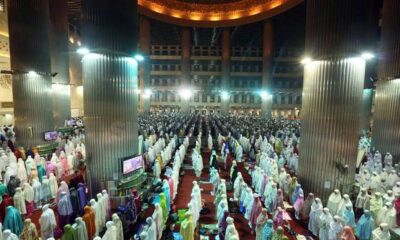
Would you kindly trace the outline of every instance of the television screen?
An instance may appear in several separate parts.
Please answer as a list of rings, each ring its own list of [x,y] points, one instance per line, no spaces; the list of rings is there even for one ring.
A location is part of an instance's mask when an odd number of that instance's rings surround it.
[[[44,140],[47,141],[53,141],[57,139],[58,135],[57,131],[48,131],[50,132],[45,132],[44,135]]]
[[[136,171],[136,170],[144,167],[144,163],[143,158],[140,154],[140,156],[130,157],[124,159],[122,164],[123,166],[123,174],[125,175],[133,172]]]

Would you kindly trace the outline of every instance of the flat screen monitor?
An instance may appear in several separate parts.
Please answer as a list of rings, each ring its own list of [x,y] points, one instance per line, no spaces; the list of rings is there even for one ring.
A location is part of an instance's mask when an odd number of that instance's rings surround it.
[[[126,175],[131,173],[141,168],[144,168],[144,163],[143,158],[140,154],[140,156],[134,156],[128,157],[123,159],[122,164],[123,171],[123,175]]]
[[[47,141],[55,141],[57,139],[58,135],[57,131],[47,131],[49,132],[44,132],[44,140]]]

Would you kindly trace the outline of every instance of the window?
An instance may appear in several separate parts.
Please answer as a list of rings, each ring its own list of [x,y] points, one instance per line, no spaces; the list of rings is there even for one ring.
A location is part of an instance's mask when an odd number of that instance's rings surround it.
[[[250,95],[250,104],[254,104],[254,95]]]
[[[203,103],[207,102],[207,95],[203,93],[202,96],[202,101]]]
[[[285,104],[285,96],[283,95],[281,95],[281,104]]]
[[[273,95],[273,104],[277,104],[277,96],[275,95]]]
[[[293,98],[290,94],[288,98],[288,103],[291,104],[293,104]]]
[[[301,104],[301,96],[296,96],[296,104]]]
[[[242,100],[241,101],[242,103],[246,103],[246,95],[242,95]]]
[[[210,102],[213,103],[215,102],[215,96],[216,95],[212,94],[210,96]]]
[[[239,95],[235,94],[237,95],[234,95],[234,103],[238,103],[239,101]]]
[[[218,96],[218,103],[222,102],[221,101],[221,96]]]

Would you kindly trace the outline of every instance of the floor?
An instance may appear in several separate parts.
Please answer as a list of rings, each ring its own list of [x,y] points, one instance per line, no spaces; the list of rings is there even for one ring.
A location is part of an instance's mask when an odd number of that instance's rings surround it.
[[[203,149],[202,154],[204,168],[201,177],[197,179],[192,169],[184,170],[183,178],[180,184],[178,192],[175,201],[176,209],[187,209],[187,206],[190,200],[190,196],[192,188],[192,183],[194,180],[200,180],[200,186],[202,189],[202,198],[206,205],[211,211],[206,215],[201,215],[199,222],[199,225],[204,224],[211,224],[216,223],[215,216],[216,209],[213,203],[214,197],[210,194],[212,187],[211,183],[205,182],[209,180],[208,167],[210,152]],[[254,240],[256,235],[252,235],[250,227],[248,226],[248,222],[242,214],[230,214],[234,219],[236,228],[240,234],[240,239]],[[291,228],[296,232],[309,237],[309,233],[304,223],[293,220],[289,222]],[[244,167],[244,163],[239,163],[238,168],[247,184],[251,186],[251,178]],[[192,166],[190,158],[191,152],[189,149],[183,164]],[[222,171],[219,176],[229,181],[229,175],[228,171]],[[296,237],[289,235],[286,231],[286,235],[291,239],[296,239]],[[228,198],[232,196],[234,192],[228,192]],[[200,239],[199,234],[195,234],[195,239]],[[294,219],[293,213],[290,213],[293,219]],[[180,226],[176,226],[177,231]],[[210,239],[214,239],[212,236]]]

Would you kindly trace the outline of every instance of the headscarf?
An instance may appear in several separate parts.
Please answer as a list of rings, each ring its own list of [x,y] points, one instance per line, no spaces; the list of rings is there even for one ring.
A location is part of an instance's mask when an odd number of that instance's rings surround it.
[[[24,226],[20,235],[20,239],[27,240],[35,240],[39,239],[36,227],[34,223],[32,223],[31,219],[27,218],[24,222]]]
[[[375,228],[375,222],[370,212],[371,211],[365,210],[364,213],[359,220],[356,227],[356,236],[361,240],[368,240],[372,238],[372,232]]]
[[[8,206],[6,211],[6,215],[4,219],[3,226],[4,229],[10,229],[12,233],[18,235],[21,233],[23,226],[23,224],[21,216],[19,212],[16,208],[12,206]]]
[[[273,224],[273,220],[272,219],[268,219],[265,226],[263,230],[263,240],[269,240],[271,239],[274,232]]]
[[[343,240],[356,240],[356,239],[353,233],[353,229],[349,226],[345,226],[343,229],[343,232],[341,238]]]

